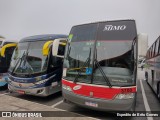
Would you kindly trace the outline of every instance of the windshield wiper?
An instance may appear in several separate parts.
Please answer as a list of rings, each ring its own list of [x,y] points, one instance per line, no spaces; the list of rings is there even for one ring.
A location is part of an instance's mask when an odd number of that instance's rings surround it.
[[[24,59],[23,66],[26,66],[26,62],[27,64],[29,67],[28,66],[27,68],[28,74],[30,77],[33,72],[34,74],[34,71],[32,67],[29,63],[27,59],[28,55],[29,52],[28,51],[25,55],[23,61]],[[29,68],[31,69],[32,73],[29,71]]]
[[[19,66],[20,66],[23,60],[25,55],[25,51],[24,51],[22,56],[19,58],[18,59],[11,73],[13,74],[15,70],[16,69],[19,62],[20,62]]]
[[[103,77],[109,87],[111,88],[112,86],[109,80],[109,79],[104,72],[99,63],[97,59],[97,50],[96,48],[96,52],[95,56],[96,56],[93,63],[95,63],[102,74]]]
[[[73,80],[74,83],[76,83],[81,73],[83,68],[87,65],[89,69],[89,64],[91,59],[90,57],[91,57],[91,48],[90,48],[89,57],[86,59],[85,63],[82,66],[80,69],[76,77],[75,77],[75,79]],[[88,64],[88,65],[87,64]]]
[[[13,70],[12,71],[12,75],[14,73],[15,69],[18,69],[21,65],[23,61],[23,66],[27,65],[26,64],[26,61],[30,67],[30,68],[33,72],[33,69],[30,64],[29,64],[27,60],[28,52],[26,54],[24,50],[22,57],[19,58]],[[28,75],[31,76],[31,74],[28,70]],[[19,62],[19,66],[18,64]],[[17,67],[17,65],[18,65],[18,66]],[[28,68],[27,67],[27,69],[28,69]]]
[[[98,68],[102,74],[103,77],[109,87],[111,88],[112,86],[109,80],[109,79],[104,72],[99,63],[96,58],[94,61],[96,64]]]

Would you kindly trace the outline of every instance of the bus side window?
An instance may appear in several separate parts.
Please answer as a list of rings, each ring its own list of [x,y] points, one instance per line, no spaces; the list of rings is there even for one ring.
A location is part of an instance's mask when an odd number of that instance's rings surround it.
[[[9,67],[11,58],[12,56],[13,50],[14,52],[15,47],[11,47],[6,49],[5,59],[6,59],[5,63],[6,67]]]
[[[57,67],[62,66],[62,58],[57,57],[53,56],[52,55],[51,64],[52,66],[50,67]]]
[[[50,61],[50,65],[51,69],[57,67],[62,66],[62,58],[53,56],[52,54],[52,50],[51,49],[51,54],[49,55],[51,55],[50,59],[51,57]]]
[[[63,56],[64,55],[65,47],[65,46],[60,44],[58,50],[58,55],[62,55]]]
[[[158,49],[158,54],[160,54],[160,46],[159,48],[160,44],[160,37],[159,35],[158,42],[159,40]]]

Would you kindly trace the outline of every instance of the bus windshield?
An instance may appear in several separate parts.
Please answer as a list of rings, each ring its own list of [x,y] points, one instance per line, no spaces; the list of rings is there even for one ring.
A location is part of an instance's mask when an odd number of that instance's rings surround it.
[[[29,42],[19,43],[17,48],[16,48],[12,57],[12,59],[10,67],[10,71],[16,74],[32,74],[45,72],[47,70],[48,58],[47,56],[43,56],[42,54],[42,50],[43,46],[46,41],[37,41],[39,42],[35,41],[37,42]]]
[[[133,42],[136,37],[136,30],[135,25],[133,21],[129,21],[129,22],[124,21],[122,24],[126,29],[122,31],[123,30],[117,31],[119,30],[112,31],[108,28],[105,27],[107,23],[91,24],[82,25],[78,26],[72,28],[69,39],[70,41],[67,46],[64,61],[64,68],[67,68],[66,75],[64,79],[72,81],[75,81],[76,78],[78,83],[79,82],[94,84],[101,85],[107,85],[108,87],[107,81],[109,80],[110,84],[113,86],[126,86],[135,85],[134,75],[134,69],[133,69],[135,64],[134,62],[136,58],[136,48],[137,47],[133,46]],[[115,22],[114,24],[115,26],[119,24],[119,22]],[[109,25],[114,23],[108,23]],[[104,79],[107,78],[108,80]]]
[[[96,58],[103,71],[105,74],[109,79],[112,85],[119,86],[133,85],[134,83],[133,79],[132,81],[133,67],[133,63],[131,60],[132,53],[131,51],[132,41],[97,41],[97,43],[96,50],[97,54]],[[93,78],[93,83],[96,84],[105,84],[105,81],[102,75],[102,74],[98,68],[95,64]],[[116,47],[116,51],[115,49]],[[107,52],[104,52],[105,51]]]
[[[67,74],[67,78],[71,79],[69,80],[74,80],[75,78],[81,70],[81,74],[78,78],[78,81],[85,82],[86,82],[90,83],[91,75],[92,74],[87,73],[86,70],[92,67],[93,55],[94,46],[95,38],[96,29],[97,25],[95,24],[90,24],[92,25],[87,25],[82,27],[80,26],[73,28],[71,32],[71,36],[72,34],[73,36],[71,41],[66,48],[67,49],[65,55],[66,53],[66,59],[64,59],[64,63],[67,67],[68,69]]]

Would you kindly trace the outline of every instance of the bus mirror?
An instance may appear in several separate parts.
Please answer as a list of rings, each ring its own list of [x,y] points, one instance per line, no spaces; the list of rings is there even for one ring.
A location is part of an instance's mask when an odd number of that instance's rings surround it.
[[[147,52],[148,42],[148,35],[144,33],[142,33],[138,35],[138,56],[141,57],[145,57]]]
[[[52,48],[52,55],[57,57],[64,58],[64,52],[67,40],[66,38],[59,38],[61,39],[56,39],[53,41]]]
[[[0,52],[0,56],[5,57],[5,53],[6,49],[12,47],[16,47],[18,45],[15,43],[9,43],[11,44],[7,44],[2,47]]]
[[[47,41],[43,46],[42,52],[43,56],[47,56],[49,53],[50,44],[54,41]]]

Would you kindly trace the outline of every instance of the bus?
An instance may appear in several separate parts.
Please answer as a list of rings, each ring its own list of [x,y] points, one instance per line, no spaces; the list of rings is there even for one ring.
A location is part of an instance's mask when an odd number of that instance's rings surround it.
[[[8,79],[7,74],[8,69],[10,64],[11,58],[12,55],[16,45],[17,45],[17,41],[13,40],[8,40],[1,38],[0,39],[0,87],[7,86],[7,84],[6,80]]]
[[[147,82],[154,92],[160,101],[160,63],[159,65],[160,61],[160,48],[159,50],[160,46],[160,35],[156,40],[151,46],[148,50],[146,56],[146,61],[145,74],[145,78]]]
[[[134,20],[117,20],[113,21],[108,21],[92,23],[73,26],[70,32],[67,43],[65,53],[63,67],[62,89],[62,93],[65,103],[72,103],[80,106],[93,109],[105,111],[127,111],[129,110],[134,111],[135,109],[137,88],[136,84],[137,78],[137,74],[138,54],[141,54],[138,50],[138,42],[140,37],[144,41],[146,41],[146,34],[137,35],[136,24]],[[56,51],[53,45],[53,50],[51,51]],[[56,52],[52,54],[56,56]]]
[[[11,61],[10,67],[8,71],[9,77],[8,84],[8,88],[10,92],[16,92],[20,94],[24,94],[38,96],[48,96],[57,92],[61,91],[61,81],[63,66],[63,58],[56,57],[52,56],[52,52],[51,47],[52,49],[52,44],[51,44],[54,40],[59,38],[64,39],[62,38],[67,38],[67,35],[57,34],[48,34],[46,35],[37,35],[25,38],[19,41],[19,42],[13,54]],[[64,54],[65,46],[66,43],[62,43],[59,54],[63,55]]]

